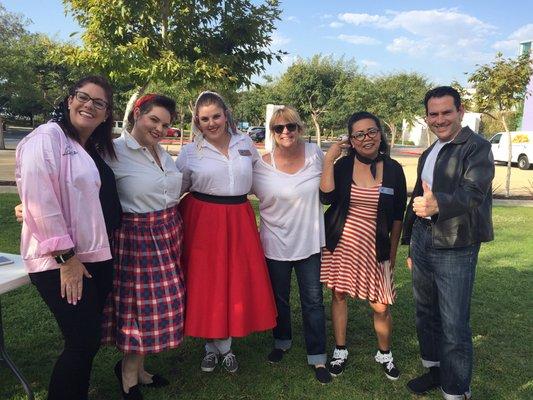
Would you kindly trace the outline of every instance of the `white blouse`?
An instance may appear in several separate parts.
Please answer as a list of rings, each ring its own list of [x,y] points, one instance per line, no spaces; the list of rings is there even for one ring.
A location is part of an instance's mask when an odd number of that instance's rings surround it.
[[[196,141],[183,147],[176,161],[176,166],[183,175],[182,193],[187,191],[219,196],[237,196],[249,193],[252,183],[252,166],[260,157],[251,139],[243,134],[235,134],[231,136],[228,151],[228,158],[206,140],[202,140],[199,149]]]
[[[284,173],[262,160],[256,163],[254,168],[252,192],[259,198],[260,224],[260,234],[265,256],[271,259],[283,261],[293,261],[307,258],[313,254],[318,253],[325,244],[325,237],[323,207],[319,200],[319,188],[324,155],[316,144],[305,143],[305,162],[303,167],[297,172],[293,174]]]
[[[145,213],[165,209],[176,205],[179,199],[182,182],[182,174],[178,171],[172,158],[159,144],[156,148],[162,167],[161,169],[148,149],[142,146],[128,132],[123,131],[122,135],[114,141],[115,151],[118,159],[105,158],[115,175],[119,198],[124,212],[131,213]]]

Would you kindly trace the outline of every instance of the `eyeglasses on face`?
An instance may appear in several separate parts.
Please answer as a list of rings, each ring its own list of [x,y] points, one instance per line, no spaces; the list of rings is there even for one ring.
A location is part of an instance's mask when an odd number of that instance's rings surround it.
[[[298,124],[294,123],[287,123],[289,124],[284,124],[274,125],[272,128],[273,131],[277,134],[282,134],[285,128],[290,132],[293,132],[297,130],[298,128]]]
[[[368,136],[369,138],[373,138],[381,131],[377,128],[369,128],[366,132],[364,131],[360,131],[352,132],[349,137],[358,141],[364,141],[365,137]]]
[[[96,109],[101,110],[107,109],[108,105],[109,105],[105,100],[98,98],[93,98],[86,93],[82,91],[76,91],[75,94],[75,98],[79,101],[83,103],[86,103],[92,100],[93,104]]]

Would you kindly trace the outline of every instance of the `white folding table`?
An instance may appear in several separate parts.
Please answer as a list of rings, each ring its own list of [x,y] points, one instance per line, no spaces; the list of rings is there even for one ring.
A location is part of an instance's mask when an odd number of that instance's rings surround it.
[[[0,265],[0,295],[30,283],[29,277],[23,265],[22,259],[20,255],[4,253],[0,253],[0,255],[8,258],[14,261],[12,264]],[[1,302],[0,305],[0,361],[5,361],[8,366],[21,383],[27,395],[29,400],[34,400],[34,395],[29,384],[22,374],[8,355],[5,348],[4,335],[2,321],[2,315]]]

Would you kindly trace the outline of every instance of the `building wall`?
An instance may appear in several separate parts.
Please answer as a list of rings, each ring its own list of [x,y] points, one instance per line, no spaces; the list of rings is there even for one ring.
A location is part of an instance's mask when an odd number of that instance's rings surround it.
[[[521,129],[526,130],[533,131],[533,75],[530,79],[527,89],[527,92],[530,93],[526,98],[524,102],[524,108],[522,118]],[[533,57],[533,52],[531,51],[532,45],[531,47],[532,41],[526,41],[520,43],[520,53],[523,54],[527,52]]]

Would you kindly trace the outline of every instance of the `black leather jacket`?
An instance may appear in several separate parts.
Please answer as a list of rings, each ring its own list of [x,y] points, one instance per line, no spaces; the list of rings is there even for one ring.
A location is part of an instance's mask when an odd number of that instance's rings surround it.
[[[438,155],[435,164],[432,191],[436,197],[439,209],[439,213],[433,216],[432,239],[434,248],[458,248],[481,242],[493,241],[492,208],[492,182],[495,172],[491,143],[465,126],[451,142],[443,146]],[[420,156],[417,169],[417,179],[410,202],[405,215],[401,244],[409,244],[413,224],[416,218],[412,208],[413,198],[423,195],[421,175],[425,161],[434,144]]]

